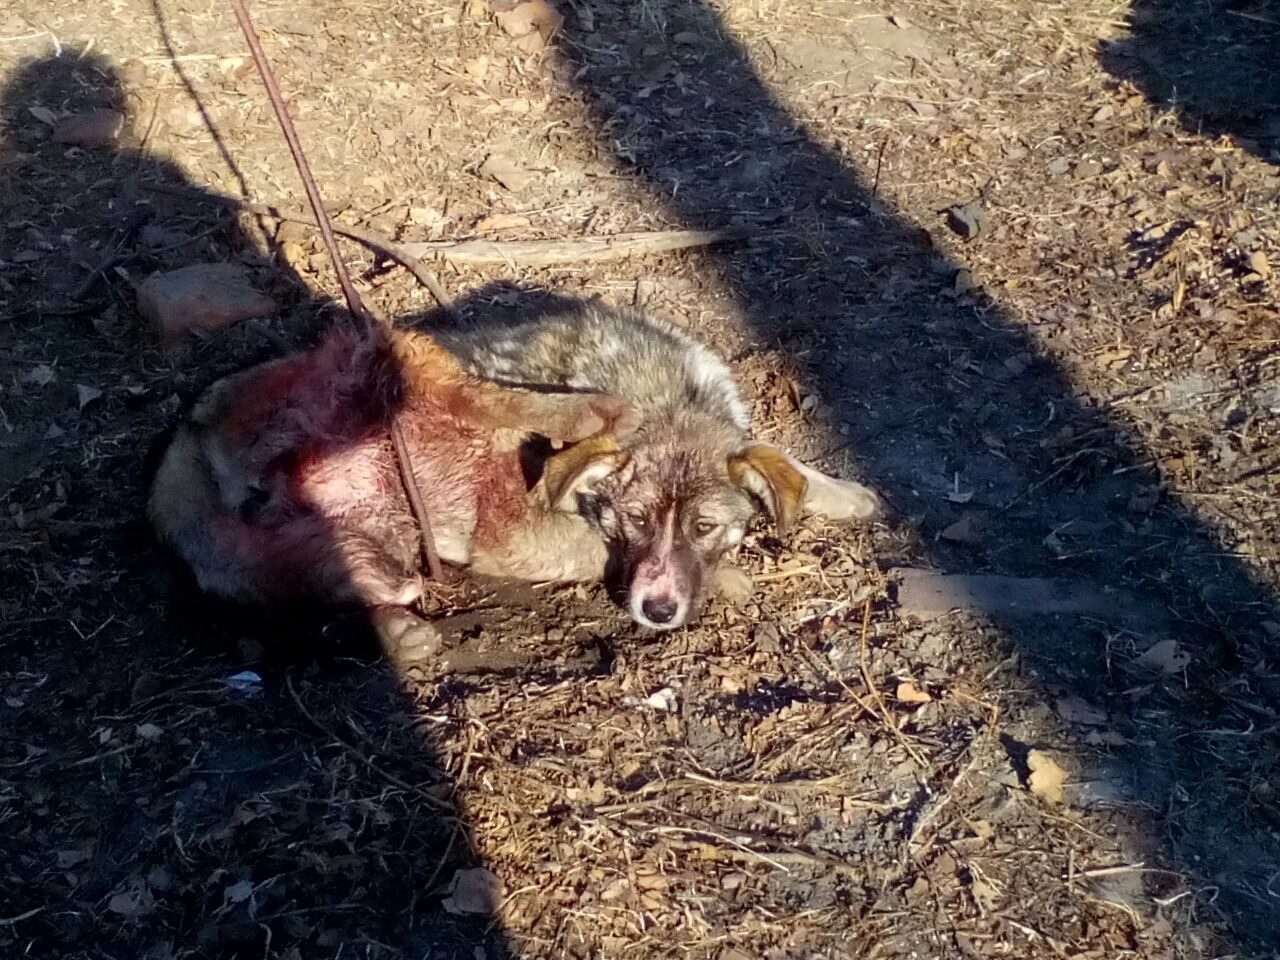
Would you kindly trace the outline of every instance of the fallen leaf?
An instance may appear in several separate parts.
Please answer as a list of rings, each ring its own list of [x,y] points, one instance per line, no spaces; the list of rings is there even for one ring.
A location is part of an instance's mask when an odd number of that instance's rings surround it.
[[[46,364],[40,364],[35,367],[23,377],[24,382],[30,383],[39,386],[44,386],[56,381],[56,373],[52,367]]]
[[[1264,251],[1258,250],[1250,254],[1247,261],[1248,268],[1263,279],[1267,279],[1271,273],[1271,267],[1267,256]]]
[[[1076,696],[1069,696],[1058,699],[1055,703],[1055,710],[1064,721],[1089,726],[1101,726],[1107,722],[1107,715],[1106,711],[1096,707]]]
[[[1098,355],[1097,359],[1100,364],[1105,367],[1109,367],[1117,365],[1126,361],[1132,356],[1134,351],[1130,348],[1126,347],[1121,347],[1105,351]]]
[[[139,885],[113,895],[108,902],[108,909],[112,912],[127,918],[134,919],[146,916],[154,912],[154,900],[150,892],[146,887]]]
[[[31,115],[42,122],[52,127],[56,125],[58,121],[57,114],[45,107],[39,106],[32,106],[28,108]]]
[[[672,713],[678,709],[678,695],[672,687],[665,687],[652,694],[643,701],[643,705],[655,710]]]
[[[609,902],[620,898],[629,890],[630,884],[627,878],[620,877],[614,880],[599,893],[598,898],[601,902]]]
[[[1167,674],[1176,674],[1185,669],[1190,663],[1192,658],[1188,652],[1184,650],[1176,640],[1168,639],[1155,644],[1137,658],[1135,662],[1143,667]]]
[[[1114,730],[1090,730],[1085,735],[1084,740],[1086,744],[1093,746],[1113,746],[1118,747],[1128,745],[1130,742],[1128,738]]]
[[[99,399],[103,396],[103,390],[81,384],[76,387],[77,393],[78,407],[81,411],[89,404]]]
[[[918,688],[911,682],[905,681],[898,684],[895,693],[896,699],[900,702],[911,704],[921,704],[930,702],[934,699],[929,693]]]
[[[1030,771],[1028,786],[1032,793],[1050,803],[1059,804],[1063,802],[1063,788],[1067,778],[1066,772],[1047,754],[1039,750],[1030,750],[1027,756],[1027,764]]]
[[[503,885],[497,876],[485,868],[459,869],[451,880],[450,893],[441,904],[448,913],[455,915],[469,914],[492,915],[497,911],[504,897]]]
[[[78,849],[64,850],[57,852],[56,861],[59,868],[65,870],[76,866],[90,859],[90,851],[88,847]]]
[[[975,515],[967,511],[959,519],[942,530],[940,534],[942,538],[953,542],[966,543],[974,543],[979,540]]]
[[[249,898],[254,893],[254,885],[251,881],[243,880],[229,886],[224,889],[224,905],[240,904]]]

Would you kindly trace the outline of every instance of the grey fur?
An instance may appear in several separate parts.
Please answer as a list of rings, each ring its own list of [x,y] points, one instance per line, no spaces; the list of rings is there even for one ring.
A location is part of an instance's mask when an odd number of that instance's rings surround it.
[[[530,384],[550,384],[612,393],[629,401],[644,424],[652,427],[678,411],[702,413],[735,430],[745,442],[751,421],[748,410],[724,361],[671,323],[636,310],[583,303],[517,326],[479,326],[454,333],[440,332],[436,338],[474,374],[496,380]]]

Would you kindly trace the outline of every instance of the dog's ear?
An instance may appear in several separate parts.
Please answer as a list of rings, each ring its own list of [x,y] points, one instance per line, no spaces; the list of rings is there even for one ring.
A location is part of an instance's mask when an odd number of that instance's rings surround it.
[[[575,511],[577,494],[587,492],[598,482],[618,469],[625,462],[626,456],[619,448],[614,437],[609,435],[599,435],[580,442],[548,458],[543,471],[543,482],[549,502],[554,509]]]
[[[787,531],[799,515],[804,504],[808,484],[806,478],[791,464],[786,456],[769,444],[757,443],[751,445],[742,453],[729,459],[729,476],[735,484],[750,493],[762,502],[781,533]]]

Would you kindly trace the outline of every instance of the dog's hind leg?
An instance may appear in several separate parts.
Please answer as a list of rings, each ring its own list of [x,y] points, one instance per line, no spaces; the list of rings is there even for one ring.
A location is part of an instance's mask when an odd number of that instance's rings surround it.
[[[459,396],[466,410],[458,411],[466,417],[490,427],[543,436],[556,441],[575,442],[602,434],[624,437],[636,429],[639,419],[626,401],[614,395],[596,392],[545,391],[506,386],[488,381],[472,381]]]
[[[435,657],[439,654],[442,643],[442,635],[434,625],[401,606],[385,606],[376,608],[370,614],[371,624],[383,651],[392,662],[402,666],[409,666]]]

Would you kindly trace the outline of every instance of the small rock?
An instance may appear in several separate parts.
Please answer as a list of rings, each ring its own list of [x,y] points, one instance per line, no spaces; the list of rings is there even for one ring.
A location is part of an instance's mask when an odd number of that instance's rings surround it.
[[[544,0],[528,0],[508,10],[495,13],[495,18],[500,28],[513,40],[513,44],[520,52],[532,54],[543,50],[563,25],[563,17]]]
[[[978,285],[974,279],[972,273],[969,269],[961,268],[955,275],[953,283],[953,290],[957,296],[962,296],[978,288]]]
[[[1109,103],[1098,108],[1091,117],[1091,121],[1095,123],[1100,123],[1105,121],[1113,116],[1115,112],[1115,108]]]
[[[1105,169],[1104,165],[1099,161],[1095,159],[1087,159],[1078,162],[1075,167],[1073,176],[1077,179],[1085,179],[1095,177],[1101,175]]]
[[[1052,176],[1064,176],[1071,168],[1071,162],[1069,158],[1065,157],[1059,157],[1049,163],[1047,167],[1047,172]]]
[[[937,106],[928,102],[915,100],[911,100],[907,102],[909,106],[918,116],[929,118],[936,117],[939,113]]]
[[[976,201],[951,207],[947,212],[948,223],[952,230],[967,240],[973,240],[977,238],[986,230],[988,222],[987,213],[980,203]]]
[[[107,146],[116,142],[123,130],[125,118],[122,113],[108,109],[100,109],[71,115],[58,122],[53,128],[52,140],[57,143],[90,147]]]
[[[243,268],[233,264],[197,264],[172,271],[152,274],[137,289],[139,312],[153,325],[164,345],[173,345],[189,330],[214,331],[247,318],[268,315],[275,311],[276,305],[272,299],[251,286]]]

